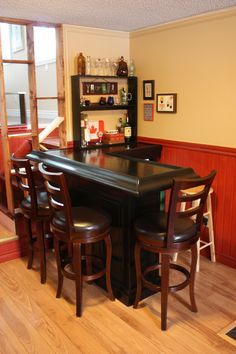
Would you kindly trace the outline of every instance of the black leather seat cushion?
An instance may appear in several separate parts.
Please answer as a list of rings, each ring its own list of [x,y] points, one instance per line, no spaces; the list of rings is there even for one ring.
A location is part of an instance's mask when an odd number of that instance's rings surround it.
[[[104,213],[99,212],[93,209],[84,207],[73,207],[72,210],[72,215],[74,228],[76,233],[80,233],[86,237],[94,233],[101,233],[110,227],[111,221],[109,216]],[[60,211],[55,213],[52,221],[52,225],[57,228],[64,232],[66,229],[66,223],[65,216],[63,212]]]
[[[167,213],[154,213],[154,212],[145,215],[136,220],[135,225],[135,229],[139,234],[146,235],[148,239],[152,239],[158,241],[163,241],[166,239],[167,219]],[[189,218],[179,218],[176,220],[173,238],[173,242],[182,242],[190,239],[197,234],[195,222]]]
[[[50,213],[50,209],[48,200],[48,196],[46,191],[42,191],[37,193],[38,214],[39,215],[46,215]],[[22,209],[30,212],[30,211],[32,207],[31,202],[31,198],[32,197],[28,196],[27,197],[23,199],[21,203]]]

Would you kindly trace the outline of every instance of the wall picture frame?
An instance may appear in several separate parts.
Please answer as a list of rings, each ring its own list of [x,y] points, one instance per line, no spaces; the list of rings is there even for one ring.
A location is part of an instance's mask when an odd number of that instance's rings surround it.
[[[176,113],[177,111],[177,94],[175,93],[161,93],[156,95],[156,111],[160,113]]]
[[[143,99],[146,100],[154,100],[154,96],[155,84],[154,80],[144,80],[143,83]]]
[[[154,119],[154,104],[152,103],[144,103],[144,121],[153,121]]]

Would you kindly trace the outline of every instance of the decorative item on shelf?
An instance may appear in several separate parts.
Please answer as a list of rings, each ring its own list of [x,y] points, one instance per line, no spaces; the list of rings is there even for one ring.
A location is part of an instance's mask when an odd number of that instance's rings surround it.
[[[102,140],[104,144],[117,144],[124,143],[124,135],[123,133],[119,133],[118,130],[108,130],[110,131],[105,131],[104,135]]]
[[[124,134],[125,142],[128,143],[130,142],[132,135],[132,128],[129,122],[129,118],[127,113],[126,115],[126,121],[124,125]]]
[[[135,65],[133,59],[131,59],[129,67],[128,75],[132,77],[135,76]]]
[[[78,75],[85,75],[86,69],[86,63],[85,58],[82,53],[83,52],[80,52],[78,57],[77,60],[77,69]]]
[[[113,96],[109,96],[107,100],[107,104],[112,105],[114,105],[114,97]]]
[[[102,120],[98,120],[100,121],[89,121],[88,128],[89,126],[90,142],[91,143],[95,143],[99,142],[99,141],[103,135],[104,131],[104,121]],[[101,136],[100,138],[99,136],[99,132]]]
[[[85,102],[85,106],[90,106],[90,100],[86,99],[84,102]]]
[[[80,99],[80,106],[85,107],[85,99],[86,98],[82,97]]]
[[[101,105],[105,105],[106,103],[106,97],[101,97],[99,101],[100,106]]]
[[[124,60],[124,58],[122,55],[118,63],[117,76],[126,77],[128,76],[128,68],[127,64]]]
[[[95,144],[102,144],[102,138],[104,133],[102,131],[98,131],[97,135],[98,137],[98,142]]]
[[[133,100],[132,99],[132,95],[131,93],[127,93],[124,88],[121,88],[120,92],[121,104],[122,105],[127,105],[129,101]]]
[[[83,95],[105,95],[103,94],[112,95],[116,95],[118,91],[118,83],[116,82],[84,82],[83,81],[82,86]]]

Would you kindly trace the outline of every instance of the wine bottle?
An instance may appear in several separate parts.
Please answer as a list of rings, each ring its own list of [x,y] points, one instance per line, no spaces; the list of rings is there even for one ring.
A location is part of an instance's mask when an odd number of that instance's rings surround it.
[[[128,143],[131,141],[132,133],[132,128],[129,122],[129,118],[127,113],[126,120],[126,121],[124,125],[124,132],[125,142]]]
[[[82,53],[81,51],[80,53],[77,60],[77,67],[78,75],[85,75],[86,63],[85,58]]]

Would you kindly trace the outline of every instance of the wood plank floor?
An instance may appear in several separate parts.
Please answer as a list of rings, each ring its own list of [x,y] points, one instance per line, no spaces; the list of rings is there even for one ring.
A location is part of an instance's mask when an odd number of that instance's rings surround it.
[[[201,262],[201,271],[197,274],[196,285],[196,295],[199,313],[191,313],[178,299],[188,300],[188,291],[183,290],[177,295],[171,294],[169,298],[168,323],[168,329],[165,333],[160,330],[160,293],[144,300],[138,309],[128,308],[118,301],[112,302],[107,299],[103,290],[94,285],[84,284],[83,313],[82,318],[75,318],[75,295],[73,282],[65,279],[62,299],[55,299],[56,270],[53,253],[49,253],[48,282],[42,286],[39,281],[39,274],[37,261],[34,270],[26,270],[26,259],[18,259],[0,264],[0,353],[8,354],[15,353],[83,353],[87,354],[126,353],[132,354],[173,353],[213,353],[236,353],[236,346],[221,337],[218,333],[236,319],[236,270],[218,263],[214,264],[202,257]],[[185,258],[177,257],[180,261],[187,262],[188,253]]]

